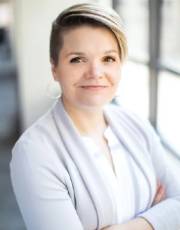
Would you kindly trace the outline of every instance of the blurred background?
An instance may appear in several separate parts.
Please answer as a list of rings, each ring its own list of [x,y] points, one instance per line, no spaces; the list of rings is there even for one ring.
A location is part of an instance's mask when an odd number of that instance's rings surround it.
[[[11,158],[11,149],[15,142],[24,130],[30,126],[39,116],[45,112],[54,101],[47,96],[47,87],[52,78],[50,70],[49,57],[49,38],[51,23],[60,11],[72,4],[84,2],[79,0],[60,0],[0,0],[0,230],[23,230],[25,227],[12,190],[9,173],[9,162]],[[91,0],[86,2],[97,2],[111,6],[120,14],[126,27],[129,45],[129,58],[123,69],[122,78],[117,97],[117,102],[137,113],[142,117],[149,119],[151,123],[159,134],[172,162],[179,164],[180,154],[180,44],[180,0],[103,0],[95,1]]]

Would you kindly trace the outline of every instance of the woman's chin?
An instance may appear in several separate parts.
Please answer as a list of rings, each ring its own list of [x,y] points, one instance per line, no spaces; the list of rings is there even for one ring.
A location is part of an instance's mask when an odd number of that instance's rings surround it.
[[[94,100],[90,99],[92,100],[86,100],[80,101],[82,102],[78,104],[81,105],[83,107],[89,108],[90,109],[94,109],[92,108],[96,109],[101,108],[107,104],[112,100],[110,99],[105,99],[107,100],[103,99],[99,100],[98,99]]]

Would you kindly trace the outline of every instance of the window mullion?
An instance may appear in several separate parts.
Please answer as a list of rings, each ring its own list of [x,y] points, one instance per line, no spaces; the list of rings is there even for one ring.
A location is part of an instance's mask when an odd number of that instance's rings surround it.
[[[160,41],[161,21],[161,7],[162,1],[160,0],[149,0],[149,76],[150,74],[149,81],[149,119],[154,128],[157,128],[157,116],[158,96],[158,76],[159,66],[160,46]]]

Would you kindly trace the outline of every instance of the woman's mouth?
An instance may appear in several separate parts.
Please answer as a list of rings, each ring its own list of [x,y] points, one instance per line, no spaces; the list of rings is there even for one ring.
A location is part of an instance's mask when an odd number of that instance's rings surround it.
[[[109,86],[101,85],[84,85],[86,86],[81,86],[81,88],[89,90],[99,90],[107,88]]]

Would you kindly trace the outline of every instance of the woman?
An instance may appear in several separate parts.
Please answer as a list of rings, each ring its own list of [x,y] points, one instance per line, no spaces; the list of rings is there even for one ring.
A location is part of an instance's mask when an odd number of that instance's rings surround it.
[[[114,97],[118,86],[122,66],[127,54],[127,44],[119,16],[112,9],[106,9],[94,4],[87,4],[73,5],[61,13],[53,23],[50,40],[50,55],[53,77],[60,84],[62,95],[52,108],[26,131],[17,142],[14,147],[10,166],[12,182],[17,200],[28,230],[79,230],[86,229],[91,230],[95,229],[118,230],[176,230],[180,225],[180,183],[175,172],[169,168],[165,153],[156,134],[148,122],[143,121],[133,114],[121,107],[110,103]],[[164,195],[164,190],[162,186],[158,187],[158,181],[166,187],[166,199]]]

